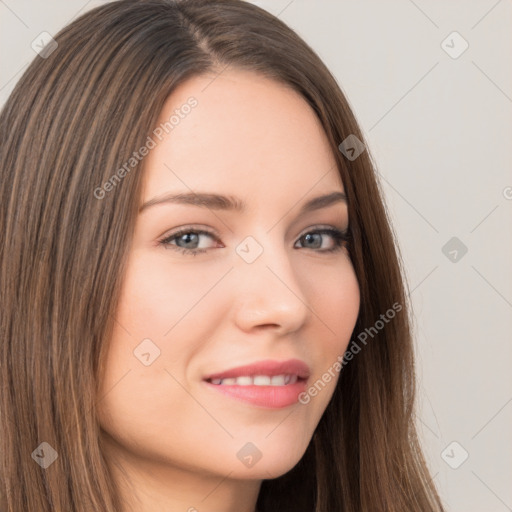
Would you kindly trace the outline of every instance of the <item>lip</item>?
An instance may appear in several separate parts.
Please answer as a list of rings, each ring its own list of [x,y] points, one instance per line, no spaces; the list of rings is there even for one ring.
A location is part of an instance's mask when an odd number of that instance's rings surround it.
[[[210,390],[216,391],[235,399],[259,407],[270,409],[280,409],[297,403],[299,395],[306,390],[306,383],[311,373],[307,364],[299,359],[291,359],[284,361],[265,360],[250,364],[233,368],[206,376],[203,380]],[[296,375],[298,380],[294,383],[281,386],[268,385],[264,386],[250,385],[245,386],[239,385],[220,385],[209,382],[213,379],[235,378],[245,376],[265,375],[270,377],[283,374]]]

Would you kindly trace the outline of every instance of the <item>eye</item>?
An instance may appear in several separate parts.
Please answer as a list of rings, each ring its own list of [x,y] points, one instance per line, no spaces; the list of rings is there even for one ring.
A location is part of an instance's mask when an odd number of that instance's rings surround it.
[[[194,255],[206,252],[207,249],[197,247],[201,236],[209,237],[218,240],[214,234],[204,230],[185,228],[170,235],[161,241],[159,243],[166,248],[170,248],[186,254]]]
[[[205,230],[189,228],[184,228],[171,234],[158,243],[166,248],[178,251],[184,254],[194,256],[200,253],[205,253],[210,247],[200,247],[200,243],[201,237],[209,238],[219,242],[217,235]],[[296,242],[304,241],[304,248],[314,250],[321,253],[330,253],[341,250],[348,243],[348,230],[341,231],[335,228],[320,228],[308,232],[302,235]],[[327,235],[331,238],[330,246],[326,248],[324,242]]]
[[[306,245],[305,248],[316,250],[319,252],[325,252],[329,253],[341,250],[345,246],[348,241],[348,230],[341,231],[335,228],[322,228],[312,231],[310,231],[301,236],[298,241],[304,240]],[[325,235],[329,235],[333,241],[329,248],[324,248],[321,250],[317,250],[322,248],[323,242],[325,238]]]

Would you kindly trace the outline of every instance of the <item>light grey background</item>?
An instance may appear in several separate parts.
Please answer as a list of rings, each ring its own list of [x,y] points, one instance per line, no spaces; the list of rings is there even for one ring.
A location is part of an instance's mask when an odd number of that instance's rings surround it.
[[[352,105],[376,162],[405,263],[414,311],[418,369],[418,424],[433,477],[450,511],[479,512],[502,512],[512,509],[512,348],[511,341],[512,321],[512,180],[511,167],[512,115],[512,65],[511,25],[512,7],[510,0],[447,1],[407,0],[322,0],[253,0],[294,28],[319,54],[334,73]],[[43,30],[53,35],[79,14],[104,2],[77,0],[0,0],[0,104],[5,101],[17,80],[35,54],[30,45]],[[465,255],[458,249],[441,250],[455,236],[469,249]],[[451,34],[456,30],[470,47],[456,59],[449,56],[463,47],[464,42]],[[451,468],[461,462],[466,451],[470,456],[456,469]]]

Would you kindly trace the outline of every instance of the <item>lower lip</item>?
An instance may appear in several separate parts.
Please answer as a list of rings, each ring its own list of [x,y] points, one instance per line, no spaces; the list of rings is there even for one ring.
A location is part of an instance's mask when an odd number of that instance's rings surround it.
[[[234,385],[217,385],[206,382],[209,387],[233,398],[264,408],[275,409],[283,408],[297,403],[300,393],[304,392],[306,388],[306,381],[300,380],[295,383],[282,386],[260,386],[250,385],[246,386]]]

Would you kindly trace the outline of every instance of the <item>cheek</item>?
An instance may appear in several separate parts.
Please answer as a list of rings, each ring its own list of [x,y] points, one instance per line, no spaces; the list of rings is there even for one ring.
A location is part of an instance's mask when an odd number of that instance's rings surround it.
[[[166,402],[176,394],[176,384],[166,370],[182,382],[189,361],[199,349],[204,337],[204,324],[211,322],[201,309],[202,322],[197,321],[197,311],[200,300],[211,286],[207,280],[197,279],[197,275],[183,270],[184,266],[173,265],[165,258],[166,254],[149,257],[134,250],[126,268],[120,299],[115,316],[114,331],[110,340],[105,362],[105,372],[100,396],[107,395],[107,400],[121,409],[116,416],[130,417],[137,411],[144,410],[148,417],[155,417],[155,411],[163,393]],[[116,394],[112,394],[109,390],[115,388]],[[136,403],[142,404],[138,409]]]
[[[304,273],[305,277],[302,284],[303,288],[307,290],[306,297],[313,312],[312,321],[315,325],[315,330],[321,334],[317,339],[321,340],[324,355],[335,358],[339,353],[344,351],[349,342],[358,317],[360,302],[360,293],[358,281],[350,259],[345,255],[340,264],[316,268]]]
[[[142,254],[134,249],[126,269],[121,294],[115,317],[114,329],[105,362],[105,374],[101,386],[100,396],[106,396],[105,403],[110,402],[111,407],[118,408],[116,418],[129,417],[142,413],[148,418],[158,418],[162,413],[160,403],[168,404],[175,401],[175,410],[184,410],[188,398],[177,382],[187,381],[187,370],[194,357],[204,349],[204,345],[214,330],[218,320],[217,304],[207,297],[208,293],[226,272],[225,268],[214,268],[198,277],[197,266],[175,263],[165,250],[156,254]],[[109,391],[115,388],[115,394]]]
[[[207,333],[215,321],[215,308],[210,304],[211,311],[202,306],[208,302],[202,300],[218,278],[219,272],[213,272],[199,279],[192,266],[172,264],[164,253],[158,257],[139,256],[134,250],[126,270],[119,304],[116,313],[116,320],[105,363],[105,375],[101,382],[100,401],[98,412],[102,428],[121,444],[141,456],[170,455],[186,459],[186,455],[192,451],[190,444],[177,445],[172,439],[199,439],[204,433],[199,429],[204,422],[197,405],[180,385],[187,382],[187,370],[189,363],[202,348]],[[151,360],[158,355],[148,366],[144,365],[142,353],[148,353]],[[178,413],[180,420],[187,419],[191,421],[175,421]],[[146,347],[143,351],[138,348],[142,346]]]
[[[320,318],[319,321],[323,320],[332,334],[334,330],[335,336],[339,339],[345,339],[347,335],[350,335],[355,325],[359,311],[360,301],[359,285],[351,264],[346,263],[331,279],[327,279],[323,281],[323,286],[317,285],[317,291],[313,296],[318,298],[314,302],[318,304],[317,311]]]
[[[188,329],[194,329],[198,322],[189,322],[197,311],[199,303],[203,301],[210,290],[229,267],[212,264],[205,273],[198,274],[195,262],[182,263],[185,256],[179,256],[183,259],[177,263],[177,256],[168,254],[172,249],[163,249],[155,254],[139,254],[135,250],[128,266],[119,306],[117,320],[128,330],[138,337],[164,340],[168,340],[186,322]],[[201,311],[202,324],[210,320],[204,315],[204,307]]]
[[[311,309],[316,313],[312,316],[313,328],[308,332],[313,333],[315,343],[308,345],[309,355],[315,367],[315,373],[311,377],[306,393],[300,401],[304,405],[310,410],[312,423],[316,425],[325,410],[338,382],[341,368],[340,361],[350,342],[359,313],[360,303],[360,294],[359,285],[352,264],[347,256],[340,266],[325,269],[324,273],[315,272],[315,279],[308,279],[307,286]]]

